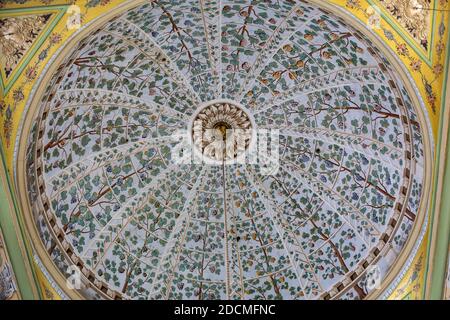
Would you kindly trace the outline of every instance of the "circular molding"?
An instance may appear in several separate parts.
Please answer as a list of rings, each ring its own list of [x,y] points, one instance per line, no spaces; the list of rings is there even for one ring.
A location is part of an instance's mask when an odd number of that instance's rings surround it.
[[[257,127],[250,111],[239,103],[228,99],[216,99],[204,103],[194,112],[189,123],[187,132],[191,133],[190,139],[190,144],[193,146],[194,154],[202,161],[211,165],[224,163],[229,164],[245,161],[245,157],[252,148],[252,142],[256,142],[256,131]],[[224,141],[219,141],[220,146],[215,144],[216,139]],[[225,131],[232,135],[230,138]]]
[[[54,265],[41,243],[31,212],[31,208],[27,196],[28,192],[26,184],[25,169],[26,163],[25,158],[27,141],[34,117],[33,113],[37,111],[37,106],[43,93],[43,84],[48,83],[57,67],[77,43],[91,32],[110,20],[114,16],[118,15],[123,12],[144,2],[136,1],[117,8],[113,12],[109,12],[85,28],[77,32],[72,39],[70,46],[66,44],[61,51],[57,53],[56,58],[47,70],[34,89],[27,114],[23,118],[23,125],[18,145],[17,154],[15,158],[18,191],[27,226],[31,236],[32,242],[38,255],[42,259],[44,267],[54,276],[57,283],[64,289],[65,279]],[[386,276],[381,287],[371,292],[367,298],[371,299],[377,297],[389,289],[389,285],[401,276],[406,264],[412,259],[411,255],[419,245],[423,235],[422,231],[426,222],[428,203],[430,192],[430,179],[425,179],[425,184],[423,188],[423,194],[418,215],[406,244]],[[379,48],[384,56],[388,57],[395,70],[403,70],[399,73],[401,81],[407,86],[408,92],[415,106],[421,106],[420,110],[416,108],[420,123],[428,123],[428,130],[430,128],[423,102],[420,97],[415,96],[416,91],[412,79],[405,72],[405,68],[380,39],[367,29],[366,31],[359,21],[357,30],[372,40],[375,48]],[[424,177],[431,177],[431,157],[432,143],[430,130],[427,134],[423,134],[424,150]],[[333,5],[310,1],[326,11],[327,10],[346,21],[355,22],[356,18],[350,17],[340,9],[333,6]],[[100,283],[97,287],[98,294],[104,297],[115,298],[120,297],[117,293],[113,293]],[[349,276],[350,283],[355,283],[363,277],[365,268],[363,267],[361,273]],[[335,285],[335,295],[322,298],[338,298],[346,292],[346,290],[339,290],[340,283]],[[383,248],[373,253],[371,264],[383,255]],[[83,298],[75,291],[68,291],[67,294],[72,298]],[[398,207],[398,218],[404,213],[404,208]],[[394,233],[398,225],[394,224],[391,232]],[[198,108],[197,115],[204,109]],[[398,74],[392,76],[397,79]],[[244,111],[246,107],[240,106]],[[362,260],[361,265],[366,264]],[[251,119],[253,125],[255,120]]]

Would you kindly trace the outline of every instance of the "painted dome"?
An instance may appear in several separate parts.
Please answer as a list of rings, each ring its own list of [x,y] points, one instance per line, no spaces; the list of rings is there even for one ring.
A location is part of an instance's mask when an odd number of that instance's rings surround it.
[[[418,104],[381,49],[343,18],[309,3],[289,1],[168,1],[156,0],[123,12],[77,42],[47,83],[28,142],[29,197],[41,238],[50,256],[66,277],[71,264],[81,269],[85,297],[123,299],[361,299],[366,297],[393,267],[419,217],[424,179],[424,137],[427,133]],[[230,129],[248,129],[254,132],[270,132],[272,152],[260,153],[255,161],[232,161],[240,152],[221,155],[208,148],[208,129],[221,132]],[[215,161],[180,161],[176,156],[186,139]],[[255,140],[253,133],[242,138],[241,154],[247,154]],[[266,169],[264,159],[276,158],[271,172]]]

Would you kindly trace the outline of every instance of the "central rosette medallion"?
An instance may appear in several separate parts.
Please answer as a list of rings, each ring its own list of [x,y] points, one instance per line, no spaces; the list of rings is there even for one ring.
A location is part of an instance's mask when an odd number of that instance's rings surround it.
[[[192,135],[194,146],[203,156],[216,161],[230,161],[238,158],[243,155],[248,148],[252,139],[252,132],[253,126],[248,111],[237,103],[224,100],[219,100],[208,103],[198,110],[194,118],[192,128]]]

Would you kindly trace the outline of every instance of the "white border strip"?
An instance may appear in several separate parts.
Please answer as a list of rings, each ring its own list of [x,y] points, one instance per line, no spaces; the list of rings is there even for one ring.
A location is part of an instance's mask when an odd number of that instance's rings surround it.
[[[69,299],[62,289],[58,286],[46,269],[37,255],[38,254],[35,254],[33,255],[35,263],[37,264],[41,271],[44,275],[49,283],[59,296],[64,300],[69,300]]]

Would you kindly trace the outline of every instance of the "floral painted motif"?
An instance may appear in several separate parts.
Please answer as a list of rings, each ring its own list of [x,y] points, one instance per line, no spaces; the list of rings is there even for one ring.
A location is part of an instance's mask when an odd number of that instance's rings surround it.
[[[420,45],[423,49],[427,50],[429,45],[428,40],[430,37],[429,33],[430,23],[430,16],[432,11],[430,10],[431,0],[379,0],[382,6],[386,8],[390,14],[396,18],[396,19]]]
[[[5,300],[15,300],[19,299],[18,289],[14,273],[7,250],[6,245],[4,241],[2,230],[0,228],[0,301]]]
[[[47,53],[50,49],[53,46],[61,41],[61,37],[58,33],[53,33],[49,38],[48,44],[42,51],[37,60],[34,64],[28,66],[24,71],[24,76],[25,80],[13,90],[12,97],[12,104],[6,106],[3,101],[0,110],[0,114],[3,118],[3,136],[5,140],[7,148],[11,145],[12,124],[13,114],[17,107],[19,105],[25,100],[25,96],[23,91],[24,86],[31,83],[36,79],[38,67],[41,62],[47,58]]]
[[[7,79],[21,59],[31,46],[50,18],[52,14],[45,14],[47,15],[31,16],[8,17],[0,19],[0,65],[3,69]]]
[[[396,39],[391,29],[387,28],[382,25],[380,27],[386,38],[394,43],[398,55],[407,59],[407,63],[413,72],[418,74],[422,85],[425,90],[426,100],[430,106],[433,113],[437,114],[437,101],[436,82],[444,73],[444,69],[441,63],[443,54],[445,49],[445,41],[444,37],[446,30],[445,20],[449,18],[445,15],[446,9],[430,9],[430,0],[424,0],[404,1],[402,0],[381,0],[380,2],[388,9],[413,36],[425,50],[430,45],[434,45],[438,57],[432,59],[431,76],[427,75],[422,68],[421,62],[415,58],[408,46],[405,42]],[[439,11],[441,23],[437,27],[437,36],[433,44],[428,43],[429,36],[426,36],[429,25],[429,11]],[[375,15],[375,11],[364,10],[360,0],[347,0],[346,7],[350,9],[360,11],[369,20]],[[448,0],[441,0],[439,5],[443,8],[448,7]],[[442,89],[438,87],[438,90]]]

